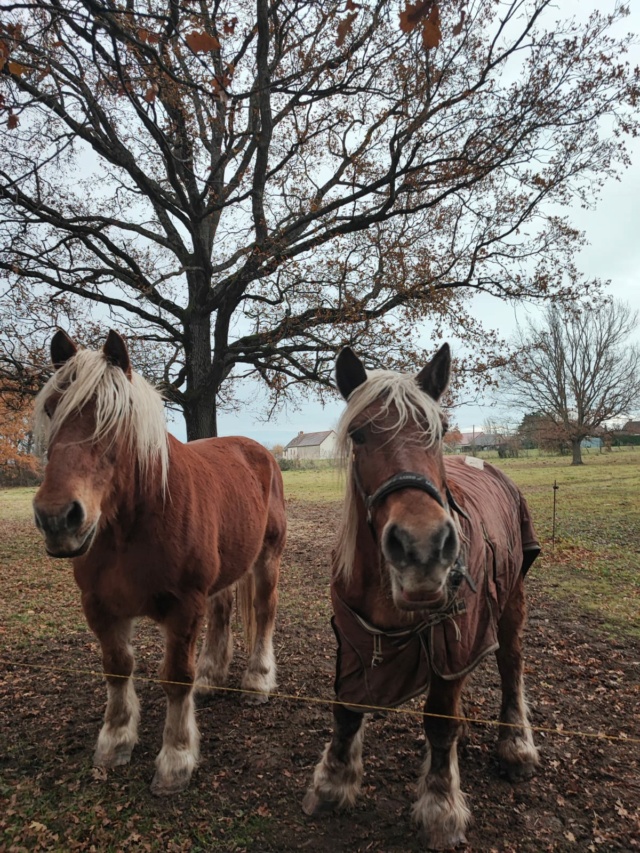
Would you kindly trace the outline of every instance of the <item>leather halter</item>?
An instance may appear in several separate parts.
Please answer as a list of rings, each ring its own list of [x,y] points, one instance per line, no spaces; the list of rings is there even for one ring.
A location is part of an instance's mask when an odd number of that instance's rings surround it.
[[[367,495],[361,483],[355,465],[353,469],[354,481],[363,500],[366,511],[366,520],[373,538],[377,543],[377,536],[371,513],[375,507],[379,503],[391,493],[409,488],[417,489],[426,493],[448,512],[450,508],[470,522],[470,517],[459,505],[445,482],[446,503],[438,489],[426,476],[413,472],[399,472],[388,479],[371,495]],[[453,586],[456,590],[462,580],[466,581],[475,594],[476,586],[468,572],[459,554],[449,575]]]
[[[409,488],[417,489],[426,493],[444,509],[452,508],[460,515],[469,520],[467,513],[458,505],[450,491],[448,485],[445,485],[446,503],[437,487],[426,476],[413,472],[399,472],[388,479],[371,495],[367,495],[360,482],[355,465],[353,471],[355,482],[363,499],[367,513],[367,522],[376,536],[372,524],[372,509],[391,493]]]

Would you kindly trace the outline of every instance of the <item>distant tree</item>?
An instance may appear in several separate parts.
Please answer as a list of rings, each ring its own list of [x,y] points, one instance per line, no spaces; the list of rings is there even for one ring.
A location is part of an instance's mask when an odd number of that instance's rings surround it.
[[[33,446],[33,438],[31,430],[31,401],[22,397],[13,395],[0,395],[0,482],[6,485],[24,485],[35,481],[38,469],[38,463],[32,454]]]
[[[539,428],[540,422],[544,417],[543,413],[533,412],[529,412],[524,415],[522,420],[518,427],[517,431],[524,449],[535,449],[539,447]]]
[[[506,368],[508,390],[504,395],[511,405],[524,409],[533,405],[537,411],[538,427],[539,440],[563,440],[571,445],[573,465],[582,464],[581,441],[588,436],[598,433],[605,423],[634,409],[640,397],[640,347],[629,343],[629,338],[638,329],[638,314],[621,302],[612,302],[595,309],[584,308],[581,312],[556,306],[549,307],[541,324],[529,323],[527,329],[519,331],[520,357]]]
[[[521,446],[526,449],[537,448],[545,452],[555,453],[566,455],[570,449],[570,444],[563,426],[557,424],[543,413],[529,413],[524,416],[518,430]]]
[[[512,300],[570,298],[583,286],[572,262],[582,238],[558,210],[592,203],[599,185],[627,160],[624,137],[637,131],[637,74],[624,59],[629,41],[609,35],[626,10],[592,14],[588,21],[562,20],[554,0],[460,3],[377,1],[366,3],[290,0],[196,3],[167,0],[4,0],[0,30],[0,269],[4,275],[0,310],[13,318],[11,333],[0,334],[0,350],[22,345],[5,360],[6,374],[26,359],[28,379],[42,366],[43,336],[61,311],[66,330],[86,342],[82,303],[96,326],[114,325],[142,344],[138,352],[172,404],[183,410],[189,439],[215,434],[218,410],[232,404],[236,379],[258,377],[275,405],[302,384],[320,394],[331,386],[335,351],[346,342],[355,345],[371,365],[412,366],[424,359],[419,336],[427,319],[438,339],[447,325],[465,338],[473,355],[458,368],[486,368],[502,357],[499,336],[480,327],[468,305],[474,291]]]
[[[461,445],[463,440],[463,436],[458,426],[454,424],[455,425],[449,425],[443,439],[446,448],[452,450]]]
[[[278,459],[282,457],[284,450],[284,446],[281,444],[275,444],[269,448],[272,454]]]
[[[517,457],[522,446],[522,442],[518,433],[509,422],[493,418],[486,418],[483,424],[483,436],[495,436],[493,447],[497,451],[500,458],[512,458]]]

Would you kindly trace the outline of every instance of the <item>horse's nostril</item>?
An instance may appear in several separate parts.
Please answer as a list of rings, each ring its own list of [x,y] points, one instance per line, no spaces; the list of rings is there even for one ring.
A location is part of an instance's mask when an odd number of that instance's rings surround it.
[[[69,507],[66,514],[66,526],[68,530],[73,531],[77,530],[80,527],[84,520],[85,514],[82,506],[78,501],[74,501]]]
[[[391,525],[386,532],[385,543],[385,552],[388,559],[396,565],[404,563],[407,559],[408,555],[409,545],[407,533],[400,527],[396,525]]]
[[[450,562],[455,556],[458,544],[457,539],[457,535],[454,527],[451,522],[447,522],[441,536],[439,549],[440,557],[443,562]]]

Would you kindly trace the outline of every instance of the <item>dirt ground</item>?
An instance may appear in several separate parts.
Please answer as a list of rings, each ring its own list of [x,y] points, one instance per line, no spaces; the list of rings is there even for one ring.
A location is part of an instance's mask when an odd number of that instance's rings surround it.
[[[279,695],[264,707],[247,707],[238,693],[227,693],[199,703],[202,761],[189,790],[171,804],[153,799],[148,790],[163,725],[164,703],[159,685],[141,680],[137,687],[143,705],[140,738],[131,767],[92,776],[103,786],[105,799],[116,786],[128,786],[137,810],[190,829],[193,849],[272,851],[416,851],[425,849],[411,822],[410,809],[425,750],[420,719],[408,713],[377,713],[368,719],[364,746],[365,774],[362,796],[352,812],[308,820],[299,807],[315,764],[330,734],[331,712],[326,703],[301,701],[302,697],[331,698],[335,642],[329,625],[328,554],[337,522],[338,505],[289,502],[289,543],[283,569],[276,649],[279,666]],[[514,786],[500,776],[493,753],[496,727],[474,722],[460,754],[460,772],[473,816],[467,851],[632,851],[640,848],[640,744],[581,737],[572,732],[603,733],[639,738],[640,643],[629,639],[609,637],[595,619],[550,596],[542,558],[531,570],[528,584],[530,613],[526,642],[526,681],[534,726],[545,728],[563,727],[564,734],[536,732],[543,762],[534,780]],[[104,684],[85,670],[99,668],[97,645],[89,633],[63,637],[40,650],[18,651],[13,657],[34,664],[79,670],[55,675],[32,669],[26,689],[18,668],[8,668],[0,680],[0,725],[15,746],[0,761],[0,771],[9,787],[20,787],[22,779],[40,773],[40,790],[70,787],[74,767],[87,769],[104,706]],[[496,719],[499,699],[496,663],[489,659],[472,675],[466,693],[466,712],[470,718]],[[136,638],[138,677],[156,677],[161,647],[155,631],[143,627]],[[244,656],[239,642],[230,685],[239,686]],[[231,830],[247,819],[251,830],[244,842]],[[216,844],[197,845],[204,826]],[[175,849],[159,845],[143,846],[139,849]],[[416,701],[404,708],[417,711]]]

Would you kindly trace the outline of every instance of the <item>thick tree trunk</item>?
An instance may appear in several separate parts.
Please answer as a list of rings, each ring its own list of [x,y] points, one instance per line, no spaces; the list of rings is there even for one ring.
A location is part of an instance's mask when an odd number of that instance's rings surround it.
[[[184,411],[188,441],[217,436],[217,402],[215,393],[203,393],[192,403],[185,404]]]
[[[185,354],[187,373],[186,399],[184,403],[184,411],[188,441],[216,436],[217,432],[216,403],[217,387],[212,378],[211,316],[207,313],[198,314],[194,313],[189,319],[185,329]]]
[[[575,439],[571,441],[572,447],[572,465],[582,465],[583,463],[581,453],[581,439]]]

